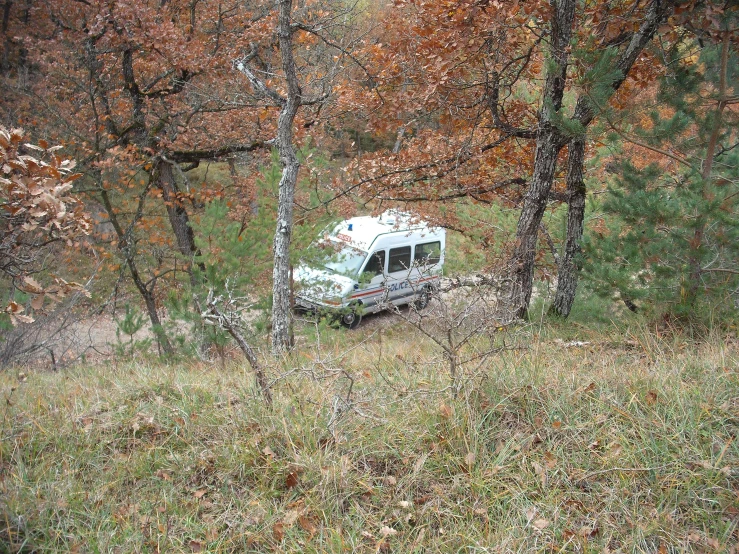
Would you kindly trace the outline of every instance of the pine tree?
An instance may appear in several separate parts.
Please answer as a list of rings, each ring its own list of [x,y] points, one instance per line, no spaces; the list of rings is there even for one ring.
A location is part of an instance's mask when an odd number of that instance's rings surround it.
[[[736,84],[739,80],[739,61],[729,25],[725,20],[723,27],[711,36],[678,43],[668,55],[668,71],[662,80],[655,106],[638,127],[627,133],[619,132],[616,140],[638,145],[640,151],[657,158],[644,166],[636,157],[623,159],[603,207],[608,217],[608,229],[599,236],[591,232],[586,245],[586,276],[601,294],[617,293],[633,308],[640,305],[657,314],[694,322],[709,314],[714,316],[724,308],[733,310],[739,287],[739,157],[737,124],[739,116],[731,104],[736,102]]]

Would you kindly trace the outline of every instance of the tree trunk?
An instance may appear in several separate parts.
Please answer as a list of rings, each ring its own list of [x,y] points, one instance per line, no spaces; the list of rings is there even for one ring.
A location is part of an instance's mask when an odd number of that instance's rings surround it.
[[[534,168],[531,184],[525,196],[523,206],[517,228],[515,249],[511,259],[512,285],[509,307],[516,317],[526,318],[532,291],[535,255],[539,228],[547,203],[549,194],[554,178],[558,153],[562,147],[562,134],[553,123],[554,115],[560,110],[566,82],[569,44],[572,34],[576,0],[551,0],[552,8],[551,55],[553,64],[548,70],[539,118],[539,128],[537,134]]]
[[[179,195],[179,189],[176,183],[171,162],[161,159],[157,163],[151,177],[155,184],[162,191],[162,197],[177,244],[177,248],[181,255],[185,257],[192,286],[196,284],[191,269],[192,259],[201,253],[195,243],[193,230],[190,224],[189,215]],[[204,274],[205,268],[201,262],[199,266]]]
[[[719,87],[717,103],[714,113],[713,125],[707,146],[705,158],[701,174],[703,188],[702,195],[705,200],[710,200],[713,196],[711,177],[714,159],[721,129],[723,112],[728,102],[727,93],[727,78],[728,56],[730,37],[730,31],[723,31],[722,46],[719,70]],[[697,298],[703,272],[701,251],[704,246],[704,239],[706,223],[706,218],[703,214],[699,214],[691,246],[692,253],[689,259],[690,269],[690,284],[688,288],[686,302],[692,306]]]
[[[563,135],[552,124],[552,117],[561,107],[566,75],[568,52],[574,18],[574,0],[550,0],[553,8],[550,55],[552,59],[547,71],[547,76],[540,113],[534,169],[531,185],[526,195],[517,229],[515,249],[510,261],[513,285],[510,294],[510,308],[516,317],[526,317],[531,296],[538,227],[546,207],[546,202],[552,183],[558,153],[565,144]],[[621,75],[610,83],[611,92],[618,90],[643,49],[651,40],[660,25],[671,13],[674,3],[663,0],[652,0],[640,26],[631,36],[615,64]],[[585,93],[578,98],[572,119],[580,123],[584,129],[591,123],[600,108],[592,100],[589,94]]]
[[[128,267],[133,281],[145,302],[147,313],[152,325],[152,330],[155,335],[160,348],[165,354],[170,356],[174,354],[174,350],[164,330],[158,315],[156,301],[153,291],[156,284],[156,279],[146,283],[139,272],[135,261],[136,251],[136,240],[133,233],[136,222],[142,217],[145,200],[151,187],[151,181],[139,196],[138,205],[132,222],[124,229],[119,220],[116,211],[113,207],[108,193],[103,185],[100,173],[96,171],[97,188],[104,207],[118,238],[118,248]]]
[[[146,287],[141,279],[134,262],[133,258],[128,258],[127,260],[134,282],[145,301],[146,309],[152,325],[152,330],[162,351],[168,356],[174,355],[174,350],[165,332],[160,319],[158,315],[156,303],[152,290]]]
[[[11,40],[8,32],[11,8],[13,3],[12,0],[6,0],[3,7],[2,25],[3,47],[2,57],[0,60],[0,70],[4,73],[10,70],[10,62],[9,55]]]
[[[243,336],[238,327],[228,315],[222,314],[217,306],[217,299],[212,299],[212,289],[207,302],[208,309],[217,319],[219,325],[227,331],[235,340],[245,355],[255,374],[256,381],[259,389],[264,398],[267,405],[271,407],[272,401],[272,397],[266,375],[258,360],[256,353],[246,341]]]
[[[535,255],[539,229],[547,204],[549,192],[554,178],[560,134],[549,125],[549,129],[541,129],[537,141],[533,179],[530,187],[526,194],[517,229],[515,247],[511,265],[512,273],[512,284],[510,308],[516,317],[526,318],[532,292]]]
[[[558,282],[554,302],[550,309],[550,313],[564,318],[569,316],[576,294],[580,267],[578,260],[581,250],[581,242],[583,231],[586,191],[583,175],[585,144],[585,136],[581,136],[572,139],[569,144],[568,159],[568,168],[566,180],[568,200],[567,231],[564,251],[560,259],[558,270]]]
[[[279,13],[278,18],[278,32],[282,66],[287,83],[287,95],[278,119],[277,144],[283,171],[279,186],[278,212],[273,247],[274,262],[273,273],[272,346],[273,355],[279,355],[289,351],[292,346],[290,329],[292,321],[290,299],[290,247],[293,223],[293,206],[296,186],[300,165],[293,142],[293,123],[301,102],[301,94],[292,49],[292,31],[290,23],[292,7],[292,0],[278,0]]]

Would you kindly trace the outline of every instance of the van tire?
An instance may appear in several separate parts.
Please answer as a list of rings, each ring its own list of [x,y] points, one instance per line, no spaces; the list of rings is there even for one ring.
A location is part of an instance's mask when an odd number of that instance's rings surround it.
[[[357,305],[352,305],[354,306],[350,306],[348,310],[340,316],[340,320],[341,324],[349,329],[354,329],[358,327],[362,319],[361,306]]]
[[[431,289],[426,285],[420,292],[417,298],[414,303],[414,306],[417,311],[421,311],[427,307],[430,301],[431,297]]]

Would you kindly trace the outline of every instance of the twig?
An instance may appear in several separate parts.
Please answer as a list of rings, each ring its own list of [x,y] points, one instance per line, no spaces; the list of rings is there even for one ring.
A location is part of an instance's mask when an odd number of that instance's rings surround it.
[[[206,303],[208,307],[208,312],[202,314],[204,319],[215,323],[228,332],[234,339],[245,355],[254,372],[259,389],[268,406],[272,406],[272,397],[270,388],[263,370],[254,351],[246,341],[238,328],[238,324],[234,320],[234,315],[233,311],[228,318],[218,309],[217,304],[221,301],[221,297],[213,298],[213,289],[210,289]]]
[[[586,474],[578,479],[578,481],[589,479],[598,475],[604,474],[612,472],[644,472],[655,471],[665,469],[668,465],[663,465],[661,466],[650,467],[640,468],[631,468],[615,467],[591,472]]]

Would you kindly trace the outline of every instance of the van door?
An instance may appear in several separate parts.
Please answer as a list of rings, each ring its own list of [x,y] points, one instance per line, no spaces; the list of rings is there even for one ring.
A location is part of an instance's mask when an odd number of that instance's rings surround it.
[[[358,290],[350,296],[352,301],[361,301],[364,307],[370,311],[377,311],[377,305],[385,302],[386,298],[385,282],[386,258],[386,254],[385,250],[377,250],[368,257],[362,270],[359,275],[358,284],[354,287]]]
[[[387,278],[386,285],[388,292],[388,297],[389,301],[396,305],[407,303],[415,293],[411,285],[412,272],[413,270],[411,260],[412,247],[409,245],[389,249]]]

